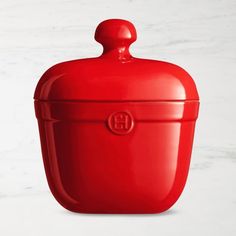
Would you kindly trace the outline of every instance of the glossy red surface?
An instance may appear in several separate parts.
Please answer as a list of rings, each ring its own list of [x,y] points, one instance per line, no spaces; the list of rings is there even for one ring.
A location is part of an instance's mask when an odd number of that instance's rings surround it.
[[[60,204],[71,211],[91,213],[158,213],[166,210],[173,205],[180,195],[184,187],[188,174],[191,155],[195,123],[198,115],[199,99],[196,87],[191,77],[181,68],[169,63],[152,60],[137,59],[130,55],[128,48],[131,43],[136,40],[136,32],[134,26],[129,22],[122,20],[108,20],[101,23],[97,28],[94,39],[103,44],[104,52],[99,58],[82,59],[58,64],[49,69],[40,79],[35,92],[35,109],[39,127],[42,151],[45,169],[49,186],[54,196]]]

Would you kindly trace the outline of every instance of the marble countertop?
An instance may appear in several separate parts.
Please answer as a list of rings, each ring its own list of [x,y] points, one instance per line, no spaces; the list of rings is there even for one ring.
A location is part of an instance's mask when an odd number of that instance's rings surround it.
[[[236,235],[236,111],[235,107],[236,95],[236,72],[235,68],[236,58],[236,1],[232,0],[169,0],[146,0],[95,1],[69,0],[0,0],[0,99],[1,103],[0,128],[0,233],[5,236],[18,235],[104,235],[181,235],[223,235],[232,236]],[[92,215],[71,213],[63,209],[53,198],[48,189],[41,158],[38,130],[33,107],[33,93],[38,80],[45,70],[56,63],[77,58],[98,56],[103,49],[93,40],[94,30],[99,22],[109,18],[121,18],[130,20],[135,24],[138,32],[138,41],[132,45],[131,51],[134,56],[169,61],[182,66],[191,74],[197,84],[201,99],[199,119],[197,123],[190,173],[186,187],[179,201],[167,212],[157,215]]]
[[[235,235],[236,229],[235,221],[236,217],[236,205],[235,190],[236,169],[235,149],[215,148],[199,148],[195,147],[193,154],[190,172],[186,187],[182,195],[175,205],[169,210],[161,214],[147,215],[108,215],[100,214],[96,215],[72,213],[62,208],[52,196],[48,189],[42,163],[39,155],[31,160],[28,158],[15,158],[10,152],[5,157],[5,161],[1,160],[0,171],[1,175],[0,182],[1,189],[0,202],[0,209],[1,229],[2,235],[102,235],[106,236],[115,235],[155,235],[160,234],[167,235]],[[24,155],[20,151],[19,156]],[[25,150],[25,146],[21,151]]]

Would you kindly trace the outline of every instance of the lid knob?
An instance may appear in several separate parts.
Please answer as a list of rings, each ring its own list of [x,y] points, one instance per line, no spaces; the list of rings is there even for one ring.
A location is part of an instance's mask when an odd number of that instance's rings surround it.
[[[118,59],[127,59],[131,57],[130,53],[129,52],[129,46],[135,41],[136,41],[137,36],[136,34],[136,30],[134,26],[131,22],[125,20],[119,19],[109,19],[100,23],[97,27],[95,33],[95,40],[103,45],[104,50],[102,56],[106,56],[117,57],[118,55]]]

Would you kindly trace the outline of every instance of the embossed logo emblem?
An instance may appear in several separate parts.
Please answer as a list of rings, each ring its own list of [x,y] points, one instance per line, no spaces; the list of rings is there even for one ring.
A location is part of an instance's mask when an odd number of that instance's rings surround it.
[[[125,111],[119,111],[121,112],[116,112],[111,114],[108,119],[108,125],[111,131],[116,134],[123,135],[127,134],[133,129],[134,121],[133,123],[133,118],[130,113],[129,113]]]

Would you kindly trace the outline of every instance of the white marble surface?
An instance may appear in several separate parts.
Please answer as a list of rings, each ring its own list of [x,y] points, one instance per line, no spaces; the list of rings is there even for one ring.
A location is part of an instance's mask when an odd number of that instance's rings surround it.
[[[0,236],[19,235],[122,235],[225,235],[230,236],[236,235],[236,117],[236,66],[236,0],[181,0],[121,1],[41,0],[0,0],[0,171]],[[182,197],[172,209],[161,215],[87,215],[70,213],[60,207],[52,197],[48,189],[42,164],[37,127],[33,107],[33,92],[40,75],[49,67],[58,62],[77,58],[95,56],[101,54],[101,48],[92,38],[97,23],[108,18],[122,18],[130,20],[137,26],[138,40],[132,47],[132,53],[136,56],[170,61],[180,65],[190,72],[197,84],[201,98],[200,116],[197,125],[194,149],[188,182]]]

